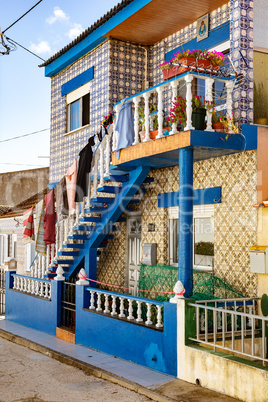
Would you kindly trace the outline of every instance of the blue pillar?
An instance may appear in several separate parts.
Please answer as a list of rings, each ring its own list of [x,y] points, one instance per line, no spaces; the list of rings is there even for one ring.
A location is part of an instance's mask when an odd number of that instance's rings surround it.
[[[179,149],[179,230],[178,273],[178,278],[183,284],[186,291],[184,295],[186,297],[191,297],[193,290],[193,150],[190,148]]]
[[[85,252],[85,266],[84,268],[89,279],[96,280],[97,278],[97,249],[95,248],[89,248],[88,251]],[[96,287],[96,283],[94,282],[90,282],[89,286],[94,287]]]

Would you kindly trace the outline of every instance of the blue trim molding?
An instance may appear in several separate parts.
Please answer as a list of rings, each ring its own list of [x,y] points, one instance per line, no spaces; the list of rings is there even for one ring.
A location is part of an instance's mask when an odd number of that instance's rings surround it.
[[[61,95],[63,96],[71,92],[76,89],[85,84],[94,78],[94,67],[92,67],[77,76],[69,81],[62,85],[61,90]]]
[[[214,187],[212,188],[198,189],[193,191],[193,205],[216,204],[221,203],[221,187]],[[179,192],[170,192],[168,193],[164,193],[158,194],[158,208],[166,207],[170,207],[179,206]]]
[[[170,51],[165,54],[165,61],[166,61],[170,60],[173,56],[175,52],[185,50],[190,50],[204,48],[202,49],[207,49],[212,48],[230,39],[230,23],[228,22],[217,27],[212,30],[209,31],[209,37],[199,42],[198,43],[196,38]]]

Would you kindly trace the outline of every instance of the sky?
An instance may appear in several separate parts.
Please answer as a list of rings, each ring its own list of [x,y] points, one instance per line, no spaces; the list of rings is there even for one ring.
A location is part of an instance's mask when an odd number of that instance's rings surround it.
[[[50,104],[50,78],[44,76],[44,67],[38,67],[43,61],[18,46],[16,50],[7,55],[0,55],[0,173],[30,169],[49,166]],[[46,60],[64,47],[121,1],[117,0],[43,0],[34,9],[12,27],[6,31],[5,35],[31,51]],[[0,0],[1,4],[0,21],[1,32],[2,32],[39,1],[37,0],[12,0],[6,1]],[[35,132],[39,133],[13,140],[9,139]]]

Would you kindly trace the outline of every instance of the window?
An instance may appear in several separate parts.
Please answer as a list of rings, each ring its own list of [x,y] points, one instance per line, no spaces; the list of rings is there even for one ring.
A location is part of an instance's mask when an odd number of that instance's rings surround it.
[[[36,252],[35,251],[35,242],[33,241],[30,242],[25,244],[25,269],[26,271],[30,271],[31,270],[30,268],[33,261],[35,257]]]
[[[90,94],[86,94],[86,95],[68,105],[68,131],[72,131],[77,129],[86,125],[90,123],[89,116]]]
[[[8,235],[2,234],[4,235],[0,235],[0,265],[3,266],[5,261],[8,257]]]
[[[88,83],[71,92],[66,95],[67,111],[67,133],[78,129],[90,124],[90,83]]]
[[[194,206],[194,228],[193,241],[194,245],[193,250],[193,260],[195,269],[205,270],[209,270],[213,269],[214,259],[214,206],[208,205]],[[178,265],[178,209],[177,207],[169,208],[169,264],[176,266]]]

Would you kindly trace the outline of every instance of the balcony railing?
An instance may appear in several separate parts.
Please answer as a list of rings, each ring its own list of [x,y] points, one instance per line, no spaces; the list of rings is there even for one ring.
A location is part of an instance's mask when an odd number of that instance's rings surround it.
[[[192,341],[219,351],[225,350],[228,353],[253,360],[260,361],[266,366],[268,362],[267,349],[267,334],[268,318],[257,315],[255,312],[257,305],[257,299],[223,299],[221,300],[212,300],[189,303],[189,308],[195,308],[196,326],[196,336],[188,338]]]
[[[171,90],[171,97],[168,101],[169,107],[169,111],[172,104],[172,100],[177,96],[179,87],[182,83],[186,85],[186,124],[184,131],[192,130],[195,129],[192,124],[192,108],[193,86],[194,78],[198,78],[202,82],[203,80],[206,89],[205,94],[205,100],[212,102],[213,100],[213,86],[215,82],[223,82],[225,85],[226,115],[229,126],[227,131],[232,132],[232,93],[235,83],[232,77],[227,78],[219,76],[212,76],[205,74],[187,72],[153,87],[125,99],[123,102],[134,102],[134,124],[135,138],[132,145],[138,144],[140,142],[139,133],[139,106],[142,99],[144,103],[145,125],[145,141],[150,141],[150,120],[149,99],[152,94],[157,94],[157,106],[158,134],[156,138],[162,138],[163,136],[164,112],[163,114],[164,98],[163,94],[165,90]],[[212,127],[212,109],[208,107],[206,114],[207,119],[206,124],[206,131],[215,131]],[[113,150],[117,148],[118,138],[118,133],[114,130],[113,139]],[[114,105],[115,116],[118,115],[122,105],[122,101]],[[177,123],[173,123],[169,135],[177,133]]]

